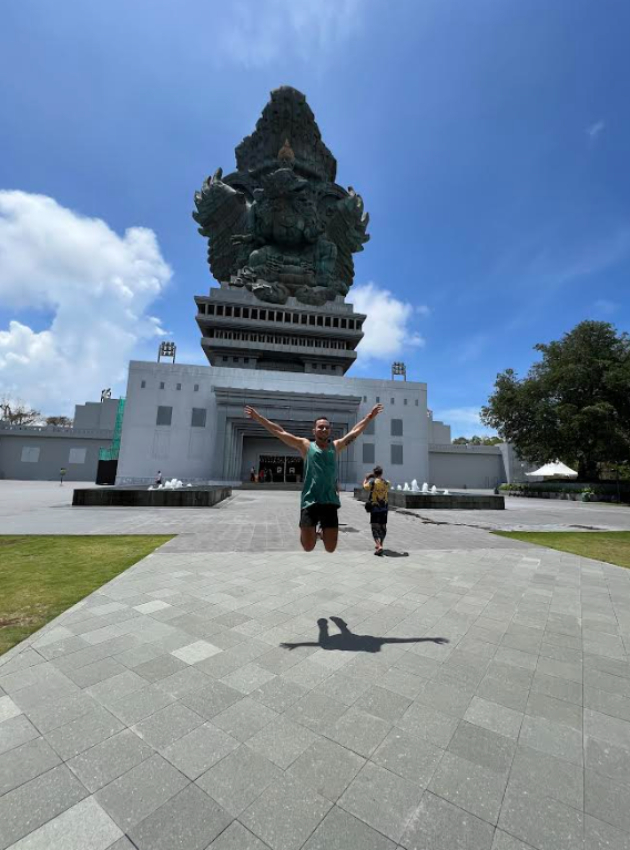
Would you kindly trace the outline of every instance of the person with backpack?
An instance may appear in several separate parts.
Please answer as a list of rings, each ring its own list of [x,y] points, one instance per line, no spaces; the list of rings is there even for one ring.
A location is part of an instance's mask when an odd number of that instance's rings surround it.
[[[391,483],[383,478],[383,470],[381,466],[375,466],[372,473],[367,474],[363,483],[363,488],[369,491],[368,499],[365,506],[366,510],[370,515],[370,523],[375,546],[375,556],[383,556],[383,544],[387,531],[388,507],[388,495]]]

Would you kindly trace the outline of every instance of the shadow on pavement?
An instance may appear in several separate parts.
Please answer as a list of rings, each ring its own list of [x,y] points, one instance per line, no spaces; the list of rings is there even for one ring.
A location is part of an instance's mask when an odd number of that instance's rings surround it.
[[[282,642],[280,646],[290,651],[296,648],[307,646],[319,647],[326,650],[333,650],[376,653],[381,651],[381,647],[385,644],[431,642],[442,645],[449,642],[447,638],[435,637],[400,638],[394,637],[378,637],[370,635],[355,634],[350,631],[345,621],[338,617],[330,617],[330,619],[340,630],[339,634],[330,635],[328,629],[328,620],[324,618],[319,619],[317,623],[319,630],[319,637],[317,641],[312,641],[292,643]]]

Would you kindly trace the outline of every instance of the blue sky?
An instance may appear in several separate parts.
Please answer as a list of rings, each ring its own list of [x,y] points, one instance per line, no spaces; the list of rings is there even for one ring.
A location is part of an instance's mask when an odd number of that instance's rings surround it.
[[[161,333],[176,341],[183,361],[202,362],[193,298],[210,287],[205,244],[191,218],[193,193],[216,167],[232,170],[236,143],[251,132],[272,88],[288,83],[305,92],[326,143],[338,160],[338,181],[360,191],[371,217],[371,240],[356,261],[357,300],[384,307],[372,312],[372,333],[354,373],[386,378],[393,358],[406,360],[409,378],[428,382],[430,408],[453,423],[453,436],[481,431],[474,417],[491,390],[497,372],[510,366],[524,373],[534,359],[533,344],[559,337],[584,318],[606,319],[629,330],[630,214],[630,62],[627,46],[630,6],[625,0],[395,0],[262,0],[234,2],[139,0],[80,1],[3,0],[0,45],[0,394],[17,395],[51,414],[98,395],[103,385],[124,391],[124,363],[131,357],[153,359]],[[380,359],[374,334],[391,343]]]

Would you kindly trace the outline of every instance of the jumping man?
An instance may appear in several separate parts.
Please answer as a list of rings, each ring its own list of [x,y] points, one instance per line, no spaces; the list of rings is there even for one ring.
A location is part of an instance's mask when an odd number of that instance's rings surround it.
[[[304,460],[304,477],[301,501],[300,529],[302,546],[305,551],[312,551],[316,544],[318,522],[321,526],[323,543],[327,552],[335,552],[338,538],[338,510],[340,503],[337,488],[337,454],[348,447],[365,429],[369,423],[383,410],[383,404],[378,404],[344,436],[330,444],[331,424],[327,417],[320,417],[315,420],[313,429],[314,441],[288,433],[278,424],[267,419],[250,406],[245,407],[246,416],[255,420],[273,435],[292,448],[297,449]]]

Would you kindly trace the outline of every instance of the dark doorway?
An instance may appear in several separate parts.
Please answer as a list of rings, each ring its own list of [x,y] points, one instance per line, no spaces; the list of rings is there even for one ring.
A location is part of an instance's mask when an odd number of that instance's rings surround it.
[[[118,459],[114,460],[98,460],[96,480],[95,483],[99,485],[111,485],[115,484]]]
[[[261,455],[259,462],[259,470],[264,472],[264,482],[285,483],[301,483],[303,474],[303,459],[298,456],[283,456]]]

